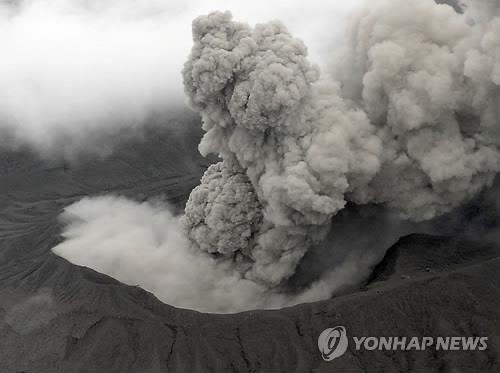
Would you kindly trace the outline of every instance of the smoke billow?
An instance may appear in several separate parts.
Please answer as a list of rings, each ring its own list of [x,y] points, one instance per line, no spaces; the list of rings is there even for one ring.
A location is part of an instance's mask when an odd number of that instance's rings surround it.
[[[416,222],[428,221],[455,209],[490,185],[500,168],[499,136],[500,100],[500,2],[496,0],[465,1],[462,14],[431,0],[384,0],[368,3],[352,17],[345,46],[334,54],[335,64],[321,76],[320,68],[310,62],[305,44],[292,36],[284,25],[277,21],[253,26],[233,21],[231,14],[218,12],[196,18],[192,28],[194,45],[183,71],[184,87],[193,108],[201,114],[205,133],[199,148],[203,155],[216,154],[223,160],[209,168],[190,196],[183,217],[174,216],[165,206],[149,202],[141,204],[115,197],[86,199],[66,209],[65,241],[53,250],[76,263],[88,265],[130,284],[139,284],[170,304],[222,313],[252,308],[277,307],[329,297],[339,289],[362,280],[380,253],[339,252],[339,248],[329,246],[329,256],[343,255],[344,259],[307,288],[292,294],[282,292],[309,250],[323,245],[335,218],[348,205],[382,205],[391,216]]]
[[[231,256],[236,252],[244,253],[248,246],[248,243],[257,231],[262,221],[262,208],[245,173],[234,169],[225,162],[221,162],[209,167],[202,178],[200,187],[196,188],[191,194],[190,199],[192,203],[186,206],[185,212],[184,223],[188,237],[199,243],[200,249],[208,252]],[[206,205],[203,201],[209,201]]]
[[[466,4],[465,15],[456,13],[451,7],[428,0],[413,2],[402,0],[386,0],[370,4],[355,17],[349,37],[348,47],[340,65],[340,83],[320,79],[319,69],[308,62],[306,46],[299,40],[294,38],[280,22],[273,22],[252,27],[232,20],[231,14],[218,12],[197,18],[193,24],[193,50],[183,72],[185,88],[194,109],[202,115],[205,135],[200,145],[201,154],[217,153],[227,162],[234,163],[238,174],[244,169],[253,188],[254,198],[246,198],[252,205],[238,210],[254,211],[256,198],[262,205],[262,222],[253,234],[244,236],[246,244],[236,246],[251,264],[244,276],[275,286],[292,275],[307,249],[322,239],[328,230],[331,219],[349,201],[359,204],[380,203],[398,211],[403,217],[419,221],[431,219],[453,209],[489,185],[500,168],[498,125],[500,97],[499,62],[500,32],[499,1],[488,1]],[[219,209],[232,209],[230,199],[225,208],[220,206],[225,200],[216,189],[211,193],[201,193],[205,189],[211,189],[214,169],[193,192],[186,209],[186,220],[199,222],[197,227],[188,224],[188,229],[208,230],[224,239],[232,219],[218,225],[211,223],[212,215],[205,206],[217,203]],[[189,235],[193,242],[204,250],[205,237]],[[242,221],[236,219],[233,228],[241,227]]]

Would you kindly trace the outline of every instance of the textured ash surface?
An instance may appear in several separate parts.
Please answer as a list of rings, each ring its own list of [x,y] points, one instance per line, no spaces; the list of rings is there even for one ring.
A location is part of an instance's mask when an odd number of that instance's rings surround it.
[[[110,158],[99,160],[89,157],[77,164],[41,161],[25,152],[2,152],[0,159],[0,372],[62,373],[85,372],[218,372],[497,372],[500,368],[500,316],[499,251],[495,247],[458,241],[447,237],[412,235],[403,238],[389,250],[385,258],[376,268],[370,281],[362,290],[333,299],[277,311],[253,311],[232,315],[210,315],[171,307],[160,302],[152,295],[139,288],[125,285],[89,269],[75,266],[49,252],[60,239],[60,225],[56,219],[62,208],[84,196],[116,192],[139,200],[164,194],[180,208],[208,163],[194,154],[199,133],[174,137],[163,133],[148,133],[143,140],[122,145]],[[351,346],[343,357],[329,363],[323,362],[317,348],[317,337],[324,328],[345,324],[350,336],[424,336],[485,335],[489,337],[489,349],[484,352],[356,352]]]

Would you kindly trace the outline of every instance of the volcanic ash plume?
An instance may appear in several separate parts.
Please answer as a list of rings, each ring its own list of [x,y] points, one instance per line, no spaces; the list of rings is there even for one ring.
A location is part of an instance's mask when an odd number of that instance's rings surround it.
[[[183,219],[189,237],[200,244],[200,248],[208,252],[230,256],[236,252],[241,253],[248,249],[248,243],[259,229],[262,219],[262,213],[260,204],[254,192],[252,185],[243,171],[231,167],[225,162],[220,162],[208,168],[201,181],[201,185],[192,192],[190,197],[191,203],[186,206],[186,214]]]
[[[308,62],[306,48],[300,40],[293,38],[280,22],[250,26],[232,21],[230,13],[215,13],[197,18],[193,23],[193,50],[183,72],[185,89],[193,106],[202,116],[205,135],[200,145],[201,154],[217,153],[224,160],[207,171],[200,186],[193,191],[186,207],[184,224],[189,238],[202,250],[242,260],[246,278],[274,285],[291,276],[306,250],[324,237],[332,217],[350,201],[361,204],[383,203],[410,219],[421,221],[449,211],[491,183],[500,166],[498,123],[500,116],[500,2],[487,0],[466,4],[465,14],[458,14],[449,6],[436,4],[432,1],[383,0],[371,3],[354,18],[345,57],[339,62],[340,82],[320,79],[319,69]]]

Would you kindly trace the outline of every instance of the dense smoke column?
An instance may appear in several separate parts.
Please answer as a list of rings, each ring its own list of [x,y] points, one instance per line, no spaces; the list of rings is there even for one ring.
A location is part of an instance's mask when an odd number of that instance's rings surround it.
[[[294,39],[280,23],[259,24],[253,31],[246,25],[233,22],[229,13],[214,13],[195,20],[193,24],[194,48],[184,71],[185,87],[193,106],[203,115],[203,125],[206,133],[199,147],[203,154],[212,153],[220,154],[222,158],[237,163],[245,171],[263,208],[263,220],[249,251],[254,264],[249,276],[271,283],[278,283],[292,274],[295,267],[313,241],[321,239],[332,215],[345,206],[344,194],[358,184],[366,184],[379,168],[378,159],[381,147],[365,114],[359,110],[351,108],[341,99],[336,84],[312,84],[318,80],[318,70],[307,61],[305,47],[301,41]],[[186,211],[187,219],[197,214],[204,216],[203,204],[197,204],[193,195]]]
[[[213,13],[193,21],[193,50],[183,72],[185,88],[193,107],[201,113],[206,133],[200,145],[201,154],[216,153],[224,159],[224,164],[211,168],[191,197],[186,210],[186,224],[191,240],[204,250],[229,256],[241,252],[252,264],[245,277],[276,285],[290,276],[307,249],[326,232],[331,218],[350,201],[358,203],[384,203],[412,220],[425,220],[448,211],[471,197],[490,183],[500,168],[498,145],[499,75],[499,31],[498,2],[485,0],[467,9],[464,16],[432,1],[382,0],[361,11],[351,27],[349,47],[341,65],[341,83],[320,81],[318,69],[308,63],[305,45],[290,35],[282,24],[275,22],[251,27],[232,21],[230,13]],[[229,212],[243,218],[250,211],[248,223],[231,223],[229,218],[218,224],[210,207],[216,201],[221,212],[225,203],[217,185],[246,173],[246,182],[239,176],[237,184],[243,183],[251,198],[243,199],[240,206],[226,205]],[[231,229],[241,229],[247,234],[243,240],[231,238]]]

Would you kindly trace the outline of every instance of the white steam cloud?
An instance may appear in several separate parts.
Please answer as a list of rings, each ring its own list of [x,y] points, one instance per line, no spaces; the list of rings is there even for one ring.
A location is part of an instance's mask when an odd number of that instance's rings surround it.
[[[336,289],[362,279],[375,258],[350,258],[304,292],[286,296],[278,290],[294,272],[307,251],[325,238],[332,219],[349,201],[358,204],[383,204],[409,220],[426,221],[453,209],[491,184],[500,167],[499,135],[500,101],[500,0],[483,0],[464,3],[465,14],[458,14],[448,5],[437,5],[431,0],[382,0],[368,3],[353,17],[344,51],[335,53],[335,68],[321,77],[319,68],[309,62],[306,47],[278,21],[251,26],[233,21],[231,14],[218,12],[197,18],[193,23],[193,47],[183,71],[184,86],[192,107],[201,114],[206,133],[200,145],[200,152],[218,154],[223,160],[208,169],[199,186],[192,191],[183,217],[176,218],[164,207],[149,203],[141,205],[113,197],[84,200],[66,209],[66,241],[53,250],[79,264],[89,265],[128,283],[136,283],[156,293],[162,300],[179,306],[221,312],[264,307],[276,307],[330,296]]]
[[[137,8],[135,14],[129,14],[130,7],[114,2],[98,6],[98,2],[52,1],[39,0],[0,4],[0,42],[2,53],[0,64],[0,131],[4,136],[0,143],[5,146],[28,145],[44,154],[59,153],[70,156],[72,152],[99,150],[100,143],[93,147],[93,143],[104,131],[109,134],[122,130],[130,130],[142,125],[153,115],[164,115],[168,107],[180,103],[177,76],[172,70],[172,59],[182,54],[179,46],[173,43],[162,48],[162,44],[168,43],[164,35],[172,34],[178,26],[167,14],[161,13],[155,18],[148,13],[154,9],[154,5]],[[164,10],[172,13],[175,9]]]

